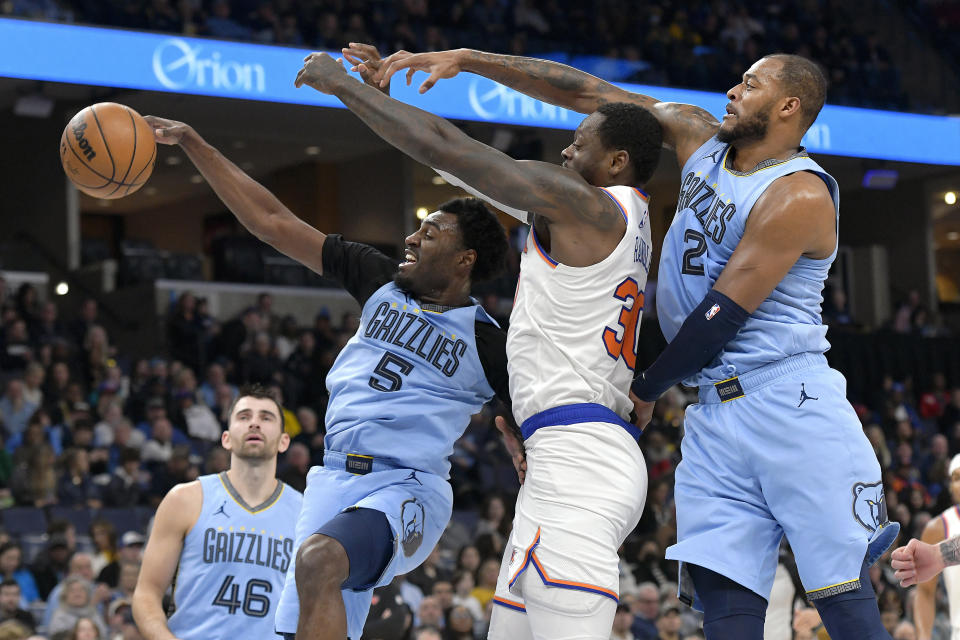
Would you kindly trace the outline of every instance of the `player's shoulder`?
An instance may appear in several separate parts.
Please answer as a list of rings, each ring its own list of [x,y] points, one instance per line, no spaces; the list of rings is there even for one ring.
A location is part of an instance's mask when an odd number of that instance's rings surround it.
[[[181,513],[200,509],[203,501],[203,488],[199,479],[189,482],[178,484],[171,488],[161,502],[161,507],[165,507],[165,511],[176,513]]]
[[[930,544],[934,544],[942,541],[947,538],[947,524],[946,519],[949,512],[956,507],[952,507],[942,513],[937,517],[931,518],[925,526],[921,537],[923,542]]]
[[[833,208],[833,201],[827,183],[818,175],[811,171],[804,170],[791,173],[776,178],[767,189],[768,193],[775,193],[779,196],[788,198],[791,202],[795,200],[803,200],[809,203],[818,202],[827,203]]]

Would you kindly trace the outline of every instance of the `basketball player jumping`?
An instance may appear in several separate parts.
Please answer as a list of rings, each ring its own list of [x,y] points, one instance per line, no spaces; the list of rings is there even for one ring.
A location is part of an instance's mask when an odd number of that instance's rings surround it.
[[[960,562],[960,506],[960,453],[951,460],[948,468],[950,495],[955,504],[941,514],[939,518],[931,519],[923,531],[922,541],[912,540],[905,546],[894,550],[892,557],[892,565],[902,586],[918,585],[914,609],[914,621],[916,625],[918,640],[930,640],[934,624],[937,582],[934,578],[942,571],[948,598],[953,640],[960,640],[960,569],[954,566]]]
[[[253,234],[317,272],[337,280],[362,304],[360,327],[337,358],[326,379],[330,397],[327,408],[324,465],[310,469],[302,510],[296,524],[295,558],[288,571],[274,624],[277,632],[300,639],[359,638],[370,606],[373,589],[418,566],[434,548],[452,512],[452,489],[447,481],[453,444],[494,393],[509,402],[504,333],[469,295],[471,284],[499,273],[508,248],[504,228],[479,199],[450,200],[424,220],[419,230],[406,238],[405,260],[400,264],[369,246],[345,241],[338,235],[327,235],[304,223],[270,193],[224,157],[185,124],[147,116],[159,142],[180,145],[221,199]]]
[[[242,388],[230,413],[229,428],[222,434],[221,443],[231,454],[230,470],[173,487],[158,507],[133,599],[133,613],[139,630],[147,640],[207,640],[211,638],[275,637],[273,623],[279,594],[294,553],[294,524],[303,499],[300,493],[276,479],[277,455],[289,447],[289,437],[284,431],[281,407],[260,387]],[[161,600],[176,575],[173,599],[176,609],[168,621]]]
[[[677,210],[665,239],[659,267],[658,316],[670,345],[634,385],[642,422],[651,416],[654,401],[670,386],[681,380],[700,387],[700,403],[688,408],[675,492],[678,515],[678,543],[667,550],[667,557],[683,562],[682,595],[691,603],[695,594],[704,612],[707,639],[760,639],[781,536],[785,533],[795,553],[802,581],[834,640],[886,638],[867,570],[895,539],[900,525],[888,522],[878,462],[845,395],[845,379],[827,366],[823,353],[828,347],[821,319],[822,287],[837,248],[838,190],[836,182],[808,156],[800,143],[825,101],[826,81],[815,63],[795,55],[774,55],[757,60],[727,94],[729,102],[722,123],[697,106],[664,102],[629,92],[566,65],[540,60],[461,50],[411,55],[402,51],[386,60],[375,79],[385,82],[399,69],[424,70],[431,74],[420,91],[463,70],[477,73],[545,101],[588,114],[610,102],[627,102],[651,109],[663,127],[665,144],[676,152],[683,174]]]
[[[640,190],[656,168],[662,143],[661,129],[650,112],[634,105],[612,104],[599,108],[578,126],[572,144],[563,151],[563,167],[543,162],[518,161],[465,135],[448,121],[392,99],[348,76],[342,65],[325,54],[311,54],[296,81],[337,97],[382,138],[417,160],[438,169],[448,180],[484,197],[531,226],[521,261],[521,274],[507,339],[507,350],[513,411],[525,439],[527,470],[518,500],[511,538],[503,560],[488,637],[500,639],[551,638],[609,639],[618,599],[618,547],[640,518],[646,491],[645,464],[636,441],[639,431],[626,420],[632,410],[629,388],[636,362],[636,341],[650,256],[650,234],[646,195]],[[373,63],[370,47],[358,45],[344,54]]]

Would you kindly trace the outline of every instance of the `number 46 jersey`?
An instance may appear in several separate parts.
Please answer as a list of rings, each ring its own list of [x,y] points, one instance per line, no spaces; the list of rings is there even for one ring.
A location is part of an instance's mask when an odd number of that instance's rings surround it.
[[[180,640],[207,640],[217,638],[280,638],[274,631],[274,617],[287,570],[294,557],[295,524],[301,507],[302,495],[279,480],[276,491],[260,505],[248,505],[230,483],[227,473],[198,478],[202,491],[202,508],[197,521],[185,537],[174,586],[173,599],[176,610],[167,622],[171,632]]]
[[[521,272],[507,338],[508,367],[514,414],[518,424],[547,409],[571,404],[590,403],[610,408],[627,421],[633,406],[628,394],[636,366],[637,338],[651,253],[651,238],[646,194],[628,186],[601,188],[616,204],[626,222],[626,230],[619,243],[604,260],[586,267],[572,267],[557,262],[543,249],[532,224],[521,259]]]

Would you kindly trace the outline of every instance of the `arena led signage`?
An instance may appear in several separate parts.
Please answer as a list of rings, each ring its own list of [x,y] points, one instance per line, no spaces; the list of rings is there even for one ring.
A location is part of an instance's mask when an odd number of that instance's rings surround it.
[[[294,89],[293,82],[306,51],[299,49],[101,28],[7,19],[0,19],[0,76],[60,82],[335,107],[343,107],[336,99],[309,89]],[[803,142],[814,153],[960,166],[960,119],[826,105]],[[574,129],[584,116],[534,99],[486,79],[465,73],[455,79],[442,81],[422,97],[416,91],[422,76],[416,77],[412,88],[395,81],[391,95],[448,118],[559,129]],[[655,96],[661,100],[696,104],[719,116],[724,112],[726,98],[722,94],[659,87],[619,84],[626,89]]]

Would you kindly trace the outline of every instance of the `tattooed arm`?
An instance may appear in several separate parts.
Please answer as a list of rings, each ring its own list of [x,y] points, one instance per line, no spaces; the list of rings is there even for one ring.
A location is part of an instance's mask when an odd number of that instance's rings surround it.
[[[708,111],[694,105],[662,102],[652,97],[626,91],[606,81],[564,64],[532,58],[493,54],[467,49],[415,54],[400,51],[384,60],[374,79],[386,83],[398,70],[407,69],[408,85],[415,71],[427,71],[431,76],[421,85],[420,93],[427,91],[440,79],[453,77],[463,70],[483,76],[540,100],[583,113],[592,113],[601,105],[613,102],[627,102],[647,108],[654,113],[663,128],[665,146],[675,150],[681,167],[694,151],[717,132],[719,123]]]
[[[449,121],[396,100],[348,76],[341,64],[326,54],[311,54],[297,77],[296,86],[306,84],[322,92],[334,95],[381,137],[418,162],[449,172],[484,194],[513,208],[534,212],[553,222],[580,222],[605,230],[613,229],[619,224],[622,231],[623,219],[613,201],[591,186],[574,171],[544,162],[518,161],[468,136]]]

